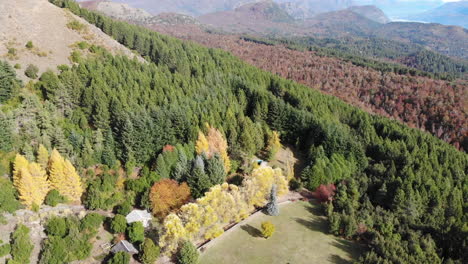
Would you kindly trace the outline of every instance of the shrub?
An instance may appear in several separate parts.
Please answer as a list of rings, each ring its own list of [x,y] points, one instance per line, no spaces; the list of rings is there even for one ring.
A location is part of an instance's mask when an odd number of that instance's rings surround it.
[[[65,218],[57,217],[51,217],[53,218],[49,219],[46,225],[45,230],[48,235],[63,237],[67,234],[67,224]]]
[[[45,199],[45,204],[50,206],[55,207],[57,204],[66,202],[66,198],[60,194],[57,190],[53,189],[47,195]]]
[[[21,65],[17,63],[14,65],[15,70],[16,69],[21,69]]]
[[[20,223],[12,235],[11,251],[10,252],[13,260],[19,263],[29,263],[31,254],[33,249],[33,246],[30,240],[29,232],[30,232],[29,228],[21,224]]]
[[[17,55],[17,51],[16,48],[8,48],[8,55],[12,56],[16,56]]]
[[[25,71],[25,74],[28,78],[35,79],[38,77],[38,72],[39,70],[37,66],[31,64],[29,65],[28,66]]]
[[[71,62],[78,63],[81,59],[82,55],[80,51],[76,50],[75,50],[71,53],[70,60]]]
[[[177,262],[180,264],[197,264],[198,262],[199,254],[196,248],[191,242],[187,241],[186,241],[181,246],[177,255]]]
[[[117,209],[117,213],[123,215],[127,215],[131,212],[132,208],[132,205],[128,200],[126,201],[120,205],[119,205]]]
[[[302,186],[301,182],[294,178],[290,180],[289,185],[290,189],[294,191],[296,191],[303,187]]]
[[[275,227],[271,222],[267,221],[263,222],[262,222],[261,226],[262,230],[262,235],[264,238],[268,238],[272,236],[275,231]]]
[[[10,254],[11,248],[10,244],[5,244],[1,246],[0,247],[0,258],[6,256],[8,254]]]
[[[67,27],[73,30],[80,31],[84,29],[85,27],[85,25],[76,20],[74,20],[70,22],[67,25]]]
[[[114,254],[110,260],[109,258],[108,264],[128,264],[130,261],[130,255],[124,252],[117,252],[119,253]]]
[[[140,261],[144,264],[152,264],[156,261],[160,254],[160,249],[151,239],[147,238],[146,238],[140,247],[140,253],[139,257]]]
[[[102,224],[104,217],[96,213],[88,213],[81,221],[81,230],[86,230],[84,229],[93,230],[97,230]]]
[[[25,46],[26,48],[31,49],[35,46],[33,44],[32,41],[28,41]]]
[[[142,223],[140,222],[134,222],[130,224],[129,228],[127,228],[127,230],[129,241],[133,243],[138,242],[142,242],[144,239],[144,231],[145,231]]]
[[[82,50],[86,49],[90,46],[89,45],[87,42],[83,41],[77,43],[77,47]]]
[[[127,224],[125,216],[118,214],[113,218],[113,219],[110,226],[112,231],[115,233],[125,233],[125,232],[127,228]]]

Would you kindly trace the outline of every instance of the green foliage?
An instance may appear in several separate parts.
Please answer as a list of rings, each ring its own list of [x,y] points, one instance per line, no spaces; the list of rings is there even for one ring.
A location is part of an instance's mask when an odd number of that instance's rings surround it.
[[[83,229],[80,233],[80,227],[92,225],[88,219],[84,219],[80,222],[76,217],[70,217],[66,218],[56,218],[61,220],[61,222],[65,222],[67,231],[66,236],[56,236],[48,232],[48,238],[45,240],[39,264],[55,264],[68,263],[74,261],[80,261],[84,260],[90,256],[92,247],[90,240],[94,237],[95,233],[93,232],[89,232],[89,229]]]
[[[54,207],[59,204],[62,203],[66,202],[66,198],[60,194],[57,190],[54,189],[50,191],[49,192],[46,197],[44,202],[47,205]]]
[[[140,222],[134,222],[130,224],[130,225],[127,229],[127,234],[130,242],[133,243],[139,242],[143,242],[144,238],[144,231],[145,231],[142,223]]]
[[[191,242],[187,241],[181,245],[181,246],[177,254],[177,263],[180,264],[198,264],[199,262],[199,254],[196,248]]]
[[[83,230],[96,230],[102,225],[104,218],[104,217],[97,213],[89,213],[81,220],[81,224],[80,229]]]
[[[116,233],[125,233],[125,232],[127,229],[127,224],[125,216],[117,214],[116,214],[112,220],[111,221],[110,227],[113,232]]]
[[[151,239],[147,238],[146,238],[140,246],[140,251],[139,260],[144,264],[153,264],[158,258],[160,254],[160,249]]]
[[[33,42],[32,41],[28,41],[25,46],[26,48],[31,49],[34,47]]]
[[[21,65],[18,63],[17,62],[14,66],[15,69],[21,69]]]
[[[19,263],[29,263],[32,251],[34,247],[30,239],[30,229],[24,225],[21,224],[16,227],[15,231],[11,234],[11,244],[10,242],[11,247],[10,254],[13,260]]]
[[[64,237],[67,233],[68,230],[67,225],[65,218],[59,217],[51,217],[53,218],[49,219],[46,225],[45,230],[48,235],[53,236]]]
[[[82,55],[80,51],[76,50],[72,51],[72,52],[70,56],[70,61],[75,63],[79,63],[82,57]]]
[[[127,200],[120,205],[119,205],[117,209],[117,213],[121,215],[127,215],[131,212],[133,208],[131,203]]]
[[[10,254],[11,249],[11,245],[9,244],[4,244],[0,246],[0,258],[5,256],[9,254]]]
[[[35,79],[38,77],[38,72],[39,70],[37,66],[30,64],[29,64],[25,71],[25,74],[28,78]]]
[[[17,210],[22,206],[16,198],[16,191],[12,184],[10,180],[2,177],[0,177],[0,214],[4,212],[12,213]]]
[[[17,80],[15,71],[13,69],[6,61],[0,61],[0,102],[3,103],[9,99],[15,96],[17,93],[20,82],[20,81]]]
[[[301,187],[302,189],[302,183],[298,180],[294,178],[289,181],[289,187],[292,191],[296,191],[300,189]]]
[[[85,27],[85,25],[76,20],[73,20],[67,24],[67,27],[73,30],[80,31],[84,29]]]
[[[130,255],[124,252],[118,252],[111,257],[107,263],[108,264],[126,264],[130,263]]]

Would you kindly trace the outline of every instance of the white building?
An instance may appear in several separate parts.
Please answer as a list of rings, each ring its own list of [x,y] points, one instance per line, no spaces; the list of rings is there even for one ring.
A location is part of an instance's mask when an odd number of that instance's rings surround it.
[[[152,216],[151,215],[148,211],[144,210],[133,210],[126,216],[126,220],[128,224],[130,224],[134,222],[141,222],[145,228],[149,227],[150,221],[152,220]]]

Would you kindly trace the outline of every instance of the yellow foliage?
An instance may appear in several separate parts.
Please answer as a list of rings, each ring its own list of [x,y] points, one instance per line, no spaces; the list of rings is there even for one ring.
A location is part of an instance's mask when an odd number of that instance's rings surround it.
[[[36,163],[32,163],[26,168],[22,168],[20,174],[18,186],[17,188],[18,190],[20,201],[29,208],[35,205],[39,206],[43,204],[45,198],[50,189],[49,183],[47,179],[46,172],[42,169],[40,165]]]
[[[199,130],[198,139],[196,142],[195,148],[197,153],[198,154],[202,154],[203,152],[207,153],[209,149],[208,141],[207,140],[204,134],[200,131]]]
[[[227,153],[228,145],[226,139],[225,139],[220,131],[214,128],[208,126],[208,132],[207,139],[209,146],[208,153],[207,151],[207,155],[210,159],[215,153],[219,153],[223,161],[225,170],[227,172],[230,170],[231,164],[230,160]]]
[[[77,173],[74,167],[69,160],[64,159],[55,148],[51,154],[49,162],[49,180],[53,188],[57,190],[62,195],[68,197],[72,201],[79,201],[83,192],[81,181],[81,177]]]
[[[262,222],[261,226],[262,230],[262,235],[264,238],[268,238],[272,236],[275,231],[275,227],[271,222],[267,221],[266,222]]]
[[[279,135],[277,131],[273,131],[270,135],[267,144],[267,148],[268,156],[270,159],[274,158],[274,157],[278,151],[281,147],[280,139]]]
[[[220,235],[224,233],[224,231],[220,225],[215,225],[213,226],[207,230],[204,236],[205,239],[210,240],[208,239],[213,239],[220,236]]]
[[[44,169],[47,168],[48,163],[49,159],[49,154],[47,149],[41,144],[40,144],[38,149],[37,156],[37,163],[39,163]]]
[[[180,241],[185,240],[187,235],[186,231],[184,227],[181,219],[175,214],[169,214],[165,219],[163,225],[163,234],[159,240],[159,246],[166,252],[170,254],[176,251]]]
[[[196,204],[194,203],[190,203],[181,207],[180,212],[180,217],[184,225],[187,235],[192,240],[199,231],[201,226],[203,214],[203,209]]]
[[[29,162],[23,155],[17,154],[14,161],[13,168],[13,184],[17,189],[20,181],[20,177],[21,171],[23,168],[27,168],[29,164]]]

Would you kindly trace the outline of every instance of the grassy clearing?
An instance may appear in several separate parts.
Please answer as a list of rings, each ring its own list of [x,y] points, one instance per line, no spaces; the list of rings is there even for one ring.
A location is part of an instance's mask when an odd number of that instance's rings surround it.
[[[357,259],[361,251],[360,246],[355,243],[338,238],[327,234],[328,225],[325,218],[319,215],[319,205],[306,202],[297,202],[280,206],[280,215],[275,217],[259,214],[250,219],[231,232],[225,234],[201,255],[200,263],[207,264],[236,264],[240,263],[247,264],[251,263],[259,264],[263,263],[267,264],[278,263],[284,264],[289,263],[293,264],[304,263],[347,263],[353,259]],[[271,221],[277,229],[271,238],[265,239],[261,237],[260,227],[262,221]]]

